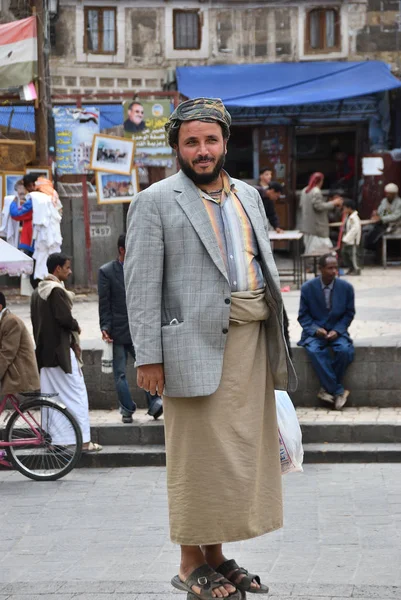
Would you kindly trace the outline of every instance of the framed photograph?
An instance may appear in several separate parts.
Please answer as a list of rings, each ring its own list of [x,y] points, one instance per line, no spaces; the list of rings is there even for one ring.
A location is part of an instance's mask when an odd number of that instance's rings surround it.
[[[15,190],[15,185],[18,180],[22,179],[25,173],[23,171],[19,172],[4,172],[3,175],[4,182],[3,185],[3,196],[11,195],[15,195],[16,191]]]
[[[131,202],[133,198],[139,190],[139,181],[137,168],[133,169],[129,175],[116,174],[98,171],[96,173],[96,183],[98,204],[114,204],[118,203]]]
[[[125,175],[131,175],[133,164],[135,148],[135,142],[125,138],[96,134],[93,138],[90,169],[104,172],[115,173]]]
[[[34,174],[38,176],[39,177],[44,177],[49,180],[52,180],[52,174],[51,169],[49,166],[43,167],[38,166],[34,166],[32,167],[26,167],[25,172],[25,174]]]

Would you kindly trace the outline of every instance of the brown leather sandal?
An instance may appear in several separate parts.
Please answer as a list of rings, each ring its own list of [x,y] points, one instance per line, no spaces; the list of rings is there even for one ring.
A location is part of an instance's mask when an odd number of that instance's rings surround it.
[[[201,600],[216,600],[212,595],[213,590],[225,584],[236,585],[214,570],[207,564],[206,564],[194,570],[183,583],[177,574],[171,581],[171,583],[175,588],[188,593],[188,598],[190,595]],[[226,598],[232,600],[241,600],[242,596],[241,592],[237,590]],[[192,588],[194,586],[201,588],[201,593],[197,594]]]
[[[245,569],[239,566],[234,559],[230,559],[221,564],[216,570],[219,573],[229,580],[237,589],[245,593],[266,594],[270,591],[267,585],[261,584],[260,576],[250,573]],[[250,585],[255,581],[256,581],[261,588],[255,588]],[[238,578],[242,575],[244,575],[241,580]]]

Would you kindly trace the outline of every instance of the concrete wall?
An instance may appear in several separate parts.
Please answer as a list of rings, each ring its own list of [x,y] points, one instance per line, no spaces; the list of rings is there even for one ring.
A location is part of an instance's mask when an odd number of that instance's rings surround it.
[[[97,283],[98,270],[100,266],[116,258],[117,254],[117,240],[119,235],[125,231],[125,209],[123,204],[113,205],[98,205],[95,197],[89,197],[89,214],[91,221],[92,236],[91,241],[91,261],[92,283]],[[88,280],[86,257],[85,235],[82,197],[70,199],[62,197],[63,209],[62,231],[63,239],[62,250],[73,257],[73,275],[72,284],[87,286]]]
[[[400,70],[400,60],[397,46],[401,44],[401,34],[398,30],[398,3],[394,0],[329,0],[321,3],[314,1],[283,3],[278,0],[240,1],[234,0],[202,2],[198,0],[102,0],[84,0],[80,2],[61,0],[59,17],[55,24],[55,42],[51,58],[51,69],[53,92],[66,93],[147,90],[160,90],[173,76],[172,70],[178,65],[186,65],[340,59],[358,60],[379,59],[390,63],[395,74]],[[117,52],[115,56],[86,55],[83,46],[83,8],[88,5],[117,7],[118,33]],[[305,21],[308,10],[317,6],[333,6],[339,8],[341,19],[341,49],[335,53],[309,55],[305,53],[304,43]],[[172,12],[173,8],[198,8],[203,18],[201,50],[175,51],[172,47]]]
[[[348,369],[345,382],[346,387],[351,390],[349,401],[349,406],[378,406],[382,407],[401,406],[401,347],[367,347],[357,346],[355,361]],[[101,373],[101,350],[85,350],[84,355],[85,366],[84,371],[85,379],[88,389],[91,408],[99,408],[108,409],[117,407],[117,398],[114,386],[113,376]],[[319,383],[303,348],[293,347],[295,367],[299,378],[299,389],[291,395],[295,405],[300,406],[318,406],[316,395],[319,388]],[[136,402],[141,408],[146,406],[145,393],[137,388],[135,370],[131,361],[128,371],[128,380]]]

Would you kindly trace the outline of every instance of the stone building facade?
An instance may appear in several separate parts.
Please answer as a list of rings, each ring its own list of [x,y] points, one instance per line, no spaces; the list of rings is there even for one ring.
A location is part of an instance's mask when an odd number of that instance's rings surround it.
[[[213,64],[319,60],[359,60],[378,59],[389,63],[395,74],[401,73],[401,23],[400,4],[398,0],[87,0],[59,0],[50,4],[58,10],[50,19],[52,48],[50,61],[53,92],[62,94],[145,91],[154,91],[174,88],[174,70],[176,66]],[[29,0],[0,0],[0,20],[5,21],[30,15]],[[88,38],[96,36],[95,43]]]

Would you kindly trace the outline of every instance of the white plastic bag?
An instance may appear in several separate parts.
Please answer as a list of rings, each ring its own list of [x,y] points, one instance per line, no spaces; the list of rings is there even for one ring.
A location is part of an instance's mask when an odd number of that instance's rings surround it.
[[[103,351],[101,361],[101,369],[102,373],[109,374],[113,373],[113,344],[105,341],[103,343]]]
[[[302,432],[298,420],[295,409],[287,392],[279,390],[275,390],[277,416],[279,432],[281,469],[282,475],[290,472],[303,471],[302,465],[303,461]]]

